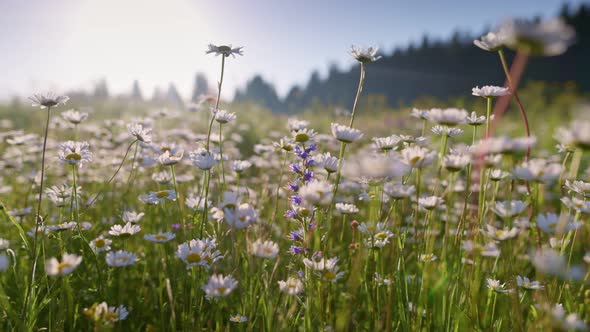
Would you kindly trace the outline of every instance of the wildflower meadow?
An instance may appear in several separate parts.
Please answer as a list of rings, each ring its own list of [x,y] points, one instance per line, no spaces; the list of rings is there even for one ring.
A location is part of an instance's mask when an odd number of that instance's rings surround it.
[[[491,54],[489,66],[506,77],[504,86],[482,84],[464,93],[473,109],[458,105],[398,110],[393,121],[383,120],[391,114],[370,112],[362,101],[364,84],[372,80],[369,68],[382,60],[377,47],[352,47],[349,53],[358,66],[358,89],[348,92],[355,97],[349,111],[293,117],[256,111],[254,105],[225,103],[220,96],[231,73],[248,55],[248,47],[220,44],[203,45],[203,50],[218,63],[216,94],[185,109],[156,110],[132,105],[122,113],[105,106],[72,108],[76,98],[54,93],[33,94],[26,107],[17,112],[9,106],[2,108],[0,138],[0,331],[587,331],[590,317],[589,173],[590,121],[582,111],[571,119],[527,113],[528,99],[519,95],[519,78],[527,72],[527,61],[532,57],[561,56],[575,40],[575,30],[559,19],[534,22],[509,21],[473,42],[472,47]]]

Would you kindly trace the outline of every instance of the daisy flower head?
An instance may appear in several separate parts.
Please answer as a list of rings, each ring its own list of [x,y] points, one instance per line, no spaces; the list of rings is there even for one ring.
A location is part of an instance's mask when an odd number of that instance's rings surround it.
[[[564,309],[562,304],[556,304],[551,310],[551,316],[554,320],[554,324],[561,330],[568,330],[587,331],[588,327],[584,321],[575,313],[567,314],[566,310]]]
[[[576,265],[570,267],[566,257],[562,255],[558,252],[552,249],[541,249],[532,253],[531,261],[537,270],[538,271],[562,278],[563,279],[569,279],[578,280],[584,277],[585,273],[584,269]]]
[[[468,112],[465,109],[451,108],[442,109],[438,108],[433,108],[428,111],[427,116],[428,120],[441,125],[449,126],[453,126],[464,123],[467,116],[468,116]]]
[[[35,94],[29,98],[32,102],[32,107],[39,107],[42,109],[54,107],[61,105],[65,105],[69,99],[69,96],[60,95],[50,92],[44,95],[42,94]]]
[[[193,195],[188,197],[185,199],[185,205],[194,210],[199,211],[204,211],[205,205],[205,198],[202,197],[197,195]],[[207,200],[207,206],[211,206],[212,202],[209,200]]]
[[[373,280],[377,286],[389,286],[392,284],[392,280],[391,279],[381,275],[377,272],[375,272]]]
[[[518,276],[516,277],[517,281],[517,286],[522,288],[526,290],[541,290],[545,288],[539,281],[531,281],[529,278],[525,277]]]
[[[489,237],[494,240],[499,241],[503,241],[508,239],[515,238],[519,233],[519,229],[515,227],[509,228],[510,227],[501,228],[497,228],[489,224],[486,224],[486,229],[482,230],[483,234]]]
[[[213,274],[205,285],[202,286],[202,290],[205,292],[207,300],[216,299],[227,296],[237,287],[238,281],[234,279],[232,275],[226,276],[221,275],[223,274]]]
[[[551,234],[567,232],[574,230],[582,224],[573,221],[570,215],[564,214],[558,215],[554,213],[549,212],[549,213],[537,215],[537,220],[536,220],[538,227],[546,233]]]
[[[440,136],[455,137],[460,135],[464,132],[462,129],[453,127],[437,125],[430,129],[435,134]]]
[[[505,41],[501,33],[493,32],[488,32],[488,33],[473,41],[476,46],[483,50],[495,52],[503,48],[505,43]]]
[[[472,112],[469,116],[465,118],[465,121],[468,125],[476,127],[476,126],[480,126],[486,123],[487,119],[488,118],[484,115],[480,116],[477,116],[476,112]],[[489,119],[491,122],[494,118],[494,115],[492,114]]]
[[[177,246],[176,256],[186,264],[187,269],[196,266],[201,266],[208,269],[216,262],[222,259],[223,257],[220,252],[216,248],[218,247],[215,239],[204,238],[206,239],[194,239]]]
[[[352,57],[360,63],[364,64],[377,61],[382,57],[376,55],[378,51],[379,47],[370,47],[366,48],[362,47],[358,47],[353,45],[349,52]]]
[[[277,255],[279,251],[279,247],[277,243],[268,240],[264,241],[258,239],[253,243],[251,244],[250,248],[250,252],[255,256],[262,258],[270,259],[274,259]]]
[[[216,165],[218,161],[213,153],[209,152],[205,148],[200,148],[189,153],[189,158],[194,166],[196,166],[202,170],[209,170]]]
[[[10,241],[6,239],[2,238],[0,238],[0,250],[4,250],[8,249],[10,245]]]
[[[471,161],[471,156],[464,154],[449,154],[443,158],[442,165],[450,172],[457,172],[461,170],[467,166]]]
[[[557,179],[561,174],[562,170],[562,166],[557,163],[551,163],[544,159],[531,159],[533,160],[526,161],[519,165],[515,167],[513,172],[516,178],[526,181],[530,181],[546,183],[550,183]]]
[[[427,253],[429,254],[420,254],[419,256],[419,260],[422,262],[427,263],[432,262],[437,260],[438,258],[435,254],[431,253]]]
[[[231,113],[225,110],[217,110],[214,115],[215,121],[216,121],[221,124],[225,124],[235,120],[236,116],[236,114],[235,113]]]
[[[395,135],[390,135],[392,136],[382,137],[376,137],[372,139],[376,148],[384,152],[390,151],[394,149],[400,141],[399,137]]]
[[[507,289],[505,283],[502,283],[498,280],[497,280],[490,278],[485,279],[487,283],[487,287],[494,292],[503,294],[510,293],[514,290],[511,289]]]
[[[325,153],[317,155],[314,159],[316,167],[320,167],[324,169],[326,172],[330,173],[334,173],[337,171],[338,165],[338,158],[334,156],[331,155],[329,151]]]
[[[445,202],[444,201],[441,197],[435,196],[423,196],[418,198],[418,205],[423,208],[427,210],[432,210],[441,205]]]
[[[342,125],[335,123],[331,123],[331,130],[332,134],[338,141],[349,144],[358,140],[363,137],[363,133],[359,130],[354,128],[350,128],[349,126]]]
[[[512,19],[505,21],[500,28],[500,32],[504,39],[506,46],[529,55],[533,55],[556,56],[565,53],[566,49],[575,41],[575,30],[570,26],[561,18],[552,18],[554,19],[535,21],[528,21]]]
[[[141,231],[141,226],[133,224],[130,221],[123,226],[117,224],[112,226],[108,233],[112,236],[116,236],[126,238],[131,236]]]
[[[145,214],[142,212],[139,213],[135,211],[124,211],[122,215],[123,222],[124,221],[128,223],[139,223]]]
[[[508,88],[496,86],[491,86],[487,85],[480,88],[479,87],[479,86],[472,88],[472,95],[481,97],[486,98],[493,98],[503,96],[509,94],[510,92]]]
[[[309,121],[305,120],[301,120],[294,118],[289,118],[287,121],[287,127],[290,131],[294,132],[305,129],[309,126]]]
[[[246,170],[252,166],[252,164],[250,161],[244,160],[235,160],[230,162],[230,168],[234,171],[239,174]]]
[[[231,208],[223,208],[223,218],[228,225],[237,229],[242,229],[247,227],[257,221],[258,217],[258,213],[253,206],[247,203],[243,203]]]
[[[235,58],[235,55],[239,55],[242,56],[243,54],[243,47],[233,47],[230,45],[219,45],[209,44],[207,49],[206,54],[214,53],[216,57],[217,56],[221,55],[225,57],[229,57],[230,55]]]
[[[406,185],[399,183],[389,183],[384,186],[384,191],[390,198],[395,199],[401,199],[410,197],[414,194],[416,190],[415,186],[411,185]]]
[[[586,214],[590,213],[590,202],[576,197],[568,198],[570,197],[563,197],[562,196],[561,201],[565,206],[578,212],[586,213]]]
[[[94,239],[89,243],[92,250],[96,253],[104,252],[106,251],[110,251],[111,249],[110,244],[111,246],[112,240],[106,238],[101,235],[101,236],[98,237]]]
[[[523,201],[519,200],[513,200],[509,201],[504,201],[496,202],[494,206],[490,209],[498,216],[503,219],[507,219],[512,218],[518,215],[524,211],[528,204]]]
[[[302,128],[304,129],[300,129],[292,131],[293,142],[294,141],[298,143],[304,143],[309,141],[317,135],[317,133],[314,129]]]
[[[166,200],[174,201],[177,199],[176,192],[173,190],[162,190],[155,192],[151,192],[144,197],[146,203],[151,204],[158,204],[163,202]]]
[[[337,265],[338,261],[338,257],[334,257],[329,259],[321,258],[318,260],[311,260],[307,258],[303,258],[303,262],[306,267],[311,269],[315,271],[318,276],[323,280],[331,282],[335,282],[344,276],[344,271],[339,271],[339,267]]]
[[[247,320],[248,320],[246,316],[238,314],[234,315],[233,315],[229,317],[230,322],[241,323],[247,322]]]
[[[92,154],[89,149],[89,142],[82,142],[66,141],[60,145],[60,149],[58,153],[58,157],[61,162],[65,164],[76,165],[80,165],[84,163],[92,161]]]
[[[572,191],[587,198],[590,198],[590,183],[582,181],[577,181],[579,180],[570,181],[568,178],[565,182],[565,186],[564,187],[568,189],[570,192]]]
[[[277,142],[273,142],[273,146],[277,149],[279,149],[288,152],[292,151],[294,149],[293,144],[293,140],[290,139],[290,138],[284,137],[286,138],[282,138]]]
[[[63,118],[67,121],[75,125],[79,124],[88,118],[88,113],[82,112],[80,112],[74,109],[71,109],[61,113],[62,118]]]
[[[148,234],[144,235],[144,239],[152,242],[161,243],[167,242],[172,240],[177,236],[173,233],[169,232],[159,232],[161,233],[153,234]]]
[[[575,121],[570,124],[569,128],[563,127],[558,128],[555,134],[555,138],[564,146],[571,148],[575,147],[580,148],[584,150],[590,150],[590,121]]]
[[[0,253],[0,272],[7,270],[10,264],[10,262],[8,256],[4,253]]]
[[[435,161],[437,156],[436,152],[427,149],[419,146],[414,145],[405,148],[401,151],[402,159],[409,167],[414,168],[421,168],[430,165]]]
[[[112,251],[107,253],[106,258],[106,262],[108,266],[115,267],[123,267],[133,265],[137,260],[137,256],[133,253],[128,251],[120,250],[114,252]]]
[[[427,120],[428,118],[428,110],[413,108],[411,112],[411,116],[415,118],[423,120]]]
[[[184,152],[184,150],[180,150],[177,154],[172,154],[169,149],[164,152],[158,158],[158,162],[163,165],[167,166],[171,166],[177,164],[182,160]]]
[[[152,129],[150,128],[145,128],[142,124],[138,123],[132,123],[127,125],[128,132],[139,141],[143,143],[151,143],[152,141]]]
[[[336,210],[343,214],[354,214],[359,212],[359,210],[354,204],[342,203],[336,203],[335,206]]]
[[[283,281],[278,281],[279,288],[280,290],[288,295],[292,296],[297,295],[303,292],[304,288],[302,281],[298,278],[293,277],[289,277],[287,280]]]
[[[106,324],[111,324],[118,321],[125,320],[128,316],[128,311],[126,307],[122,305],[118,307],[112,306],[109,307],[105,301],[101,303],[94,303],[91,307],[83,309],[83,314],[89,318],[96,322],[102,322]]]
[[[298,193],[302,201],[310,206],[320,205],[321,206],[327,205],[331,202],[333,195],[333,190],[332,186],[329,182],[322,180],[316,181],[311,181],[307,183],[300,188]]]
[[[387,229],[385,223],[381,222],[377,223],[364,223],[364,222],[359,225],[359,231],[364,234],[369,235],[369,236],[365,241],[365,245],[370,248],[382,248],[389,244],[389,239],[393,237],[393,233]]]
[[[52,276],[60,276],[67,275],[73,272],[78,265],[82,262],[82,257],[74,254],[63,253],[62,260],[60,263],[56,258],[51,258],[46,261],[45,268],[47,275]]]

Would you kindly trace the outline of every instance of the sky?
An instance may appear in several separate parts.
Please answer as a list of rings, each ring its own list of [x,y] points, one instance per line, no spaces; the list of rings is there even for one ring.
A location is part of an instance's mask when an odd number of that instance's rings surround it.
[[[96,81],[105,78],[112,94],[130,92],[133,80],[139,80],[144,96],[150,96],[157,85],[165,90],[170,82],[174,83],[184,98],[190,98],[195,72],[202,72],[208,77],[211,87],[218,80],[221,58],[205,54],[208,43],[244,46],[244,57],[228,58],[225,70],[223,96],[231,99],[236,88],[244,87],[247,81],[258,74],[275,85],[281,97],[295,84],[305,85],[312,71],[318,70],[323,78],[332,63],[344,70],[354,64],[347,53],[351,45],[379,46],[382,53],[389,53],[397,46],[407,45],[410,41],[419,42],[424,34],[434,38],[447,38],[456,30],[479,33],[509,17],[550,17],[557,14],[563,2],[558,0],[498,0],[490,1],[454,0],[377,0],[371,1],[325,0],[84,0],[0,0],[0,98],[5,100],[15,95],[27,96],[33,93],[52,91],[59,93],[74,89],[91,89]],[[585,1],[570,0],[570,5],[574,6]]]

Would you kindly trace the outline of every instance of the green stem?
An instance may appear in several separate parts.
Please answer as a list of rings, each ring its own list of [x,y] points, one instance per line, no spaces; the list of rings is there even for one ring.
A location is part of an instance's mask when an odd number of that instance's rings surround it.
[[[50,118],[51,106],[47,107],[47,113],[44,137],[42,152],[40,185],[39,190],[37,210],[35,223],[34,240],[31,255],[34,256],[29,275],[30,275],[30,282],[27,288],[21,314],[22,321],[26,321],[26,311],[31,293],[33,288],[38,256],[38,237],[39,226],[41,226],[43,222],[41,215],[41,208],[43,188],[44,181],[45,159]]]
[[[361,65],[360,69],[361,69],[358,87],[357,89],[357,93],[355,97],[355,101],[354,102],[352,111],[350,124],[350,128],[353,128],[354,121],[357,107],[358,103],[363,87],[365,76],[365,67],[364,63],[361,63]]]
[[[225,188],[226,181],[225,178],[224,164],[223,151],[222,131],[222,125],[220,122],[219,129],[219,143],[220,157],[220,161],[222,177],[222,181],[223,183],[222,188]]]
[[[224,74],[225,55],[222,55],[221,70],[220,76],[220,80],[218,84],[218,91],[216,103],[214,111],[216,112],[219,110],[220,97],[222,86]],[[208,131],[206,143],[206,149],[209,153],[211,131],[213,123],[215,118],[215,114],[213,114],[212,118],[209,125],[209,129]]]
[[[486,122],[486,130],[485,137],[488,138],[490,137],[490,127],[492,108],[493,101],[493,97],[486,97],[487,101],[487,105]]]

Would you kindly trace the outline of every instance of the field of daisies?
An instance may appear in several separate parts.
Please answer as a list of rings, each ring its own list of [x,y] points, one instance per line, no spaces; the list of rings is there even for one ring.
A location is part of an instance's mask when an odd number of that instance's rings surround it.
[[[114,115],[105,110],[67,107],[76,101],[60,94],[34,94],[26,113],[29,125],[21,128],[7,111],[0,130],[0,331],[516,331],[587,330],[590,313],[590,254],[588,216],[590,212],[590,180],[586,168],[590,146],[590,123],[580,118],[538,129],[545,119],[529,117],[518,93],[518,81],[530,56],[559,56],[573,42],[574,32],[560,20],[533,22],[510,21],[474,42],[474,47],[498,54],[498,61],[490,64],[506,74],[506,86],[483,85],[465,93],[477,106],[477,111],[454,107],[406,110],[392,126],[360,107],[366,67],[379,60],[376,48],[353,47],[349,53],[359,63],[359,85],[352,111],[333,116],[313,115],[308,120],[253,113],[219,101],[225,72],[240,64],[243,48],[211,44],[206,51],[219,60],[218,94],[187,110],[136,109]],[[517,54],[509,64],[504,54],[508,48]]]

